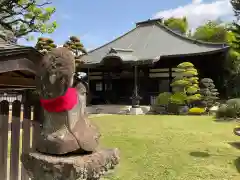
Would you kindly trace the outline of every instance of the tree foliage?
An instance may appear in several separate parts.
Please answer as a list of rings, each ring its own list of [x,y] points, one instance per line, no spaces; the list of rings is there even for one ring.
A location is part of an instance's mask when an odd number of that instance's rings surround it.
[[[48,52],[53,48],[54,48],[58,47],[55,45],[53,40],[49,38],[47,38],[41,37],[40,39],[39,37],[35,47],[38,51],[39,49],[39,52],[46,54]]]
[[[227,88],[227,93],[229,97],[239,97],[240,93],[240,27],[239,23],[240,11],[240,0],[230,0],[231,3],[236,17],[236,21],[235,21],[227,28],[229,29],[228,33],[227,42],[231,48],[230,49],[227,58],[227,62],[226,66],[228,71],[228,75],[225,79],[226,82],[225,85]]]
[[[71,36],[68,41],[67,40],[63,46],[67,48],[73,52],[75,56],[76,59],[80,58],[78,57],[80,56],[87,53],[86,49],[85,49],[83,44],[81,42],[79,38],[75,36]]]
[[[177,74],[172,83],[171,84],[172,89],[175,95],[172,97],[179,97],[179,94],[184,94],[180,96],[183,97],[183,95],[186,96],[186,101],[190,104],[193,102],[201,99],[201,95],[199,93],[200,88],[199,87],[198,77],[198,72],[197,70],[192,63],[188,62],[183,62],[178,65],[175,71]]]
[[[237,20],[239,20],[240,14],[240,0],[230,0],[231,3],[236,17],[237,17]]]
[[[194,32],[192,37],[195,39],[207,42],[213,42],[222,43],[227,41],[228,36],[228,32],[226,27],[219,22],[215,21],[208,21],[207,23],[202,25],[197,28],[195,32]]]
[[[188,29],[188,23],[186,17],[181,18],[177,18],[171,17],[171,18],[164,20],[164,25],[168,27],[174,31],[175,31],[181,34],[186,34],[186,33]]]
[[[156,105],[168,106],[167,105],[169,104],[169,100],[172,95],[172,93],[168,92],[165,92],[161,93],[157,96],[156,101]]]
[[[219,100],[218,95],[219,95],[218,91],[215,87],[213,80],[209,78],[203,78],[202,80],[201,78],[200,85],[200,93],[202,97],[202,100],[204,105],[209,108],[213,106],[215,103],[218,98]]]
[[[51,3],[50,0],[1,0],[0,3],[0,26],[4,29],[8,31],[11,31],[15,37],[19,38],[27,35],[32,32],[46,33],[50,33],[54,32],[55,28],[57,27],[57,23],[55,21],[51,22],[50,19],[56,9],[55,8],[50,6]]]

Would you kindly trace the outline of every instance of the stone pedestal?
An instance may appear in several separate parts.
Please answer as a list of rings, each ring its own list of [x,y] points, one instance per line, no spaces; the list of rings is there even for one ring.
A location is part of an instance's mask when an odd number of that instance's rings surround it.
[[[238,136],[240,136],[240,127],[236,127],[238,128],[234,128],[234,134]]]
[[[33,180],[98,180],[105,174],[110,170],[114,168],[119,162],[119,153],[118,149],[108,149],[106,150],[101,150],[96,152],[89,155],[77,155],[79,154],[71,155],[60,156],[46,155],[41,153],[35,152],[31,152],[22,154],[21,158],[23,165],[27,172],[29,176]]]
[[[133,108],[134,107],[130,108],[130,113],[128,114],[133,115],[140,115],[144,114],[141,107]]]

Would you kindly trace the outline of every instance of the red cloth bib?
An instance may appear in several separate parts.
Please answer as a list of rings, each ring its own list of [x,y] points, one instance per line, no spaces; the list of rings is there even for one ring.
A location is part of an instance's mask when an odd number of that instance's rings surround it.
[[[78,100],[77,91],[75,88],[68,88],[66,92],[63,96],[61,96],[51,99],[40,99],[40,102],[42,106],[46,111],[51,112],[61,112],[70,110],[76,105]]]

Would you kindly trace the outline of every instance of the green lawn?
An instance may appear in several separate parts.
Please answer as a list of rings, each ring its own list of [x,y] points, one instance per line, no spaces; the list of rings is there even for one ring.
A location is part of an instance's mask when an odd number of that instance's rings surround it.
[[[113,176],[108,179],[115,180],[240,180],[240,159],[240,151],[228,143],[240,141],[240,137],[235,136],[232,132],[237,123],[232,122],[224,123],[218,123],[213,121],[212,117],[200,116],[127,116],[114,115],[110,116],[96,117],[92,119],[99,127],[102,133],[102,137],[101,141],[103,146],[108,147],[118,147],[121,152],[121,161]]]

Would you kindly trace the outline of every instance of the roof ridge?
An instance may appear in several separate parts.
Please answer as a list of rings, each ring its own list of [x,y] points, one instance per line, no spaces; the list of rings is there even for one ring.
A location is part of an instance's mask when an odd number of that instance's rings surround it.
[[[189,41],[195,44],[205,45],[209,46],[213,46],[228,47],[227,43],[222,43],[208,42],[200,40],[195,39],[182,35],[181,34],[174,31],[168,27],[163,24],[160,23],[155,21],[154,24],[156,25],[162,29],[173,35],[182,39],[182,40]]]
[[[220,43],[208,42],[195,39],[182,35],[174,31],[168,27],[158,21],[162,19],[152,19],[154,20],[149,20],[136,23],[136,26],[130,30],[114,39],[96,48],[89,51],[88,52],[88,53],[81,56],[80,58],[81,58],[88,55],[88,54],[98,50],[124,37],[135,30],[143,26],[155,25],[156,26],[160,28],[165,31],[165,32],[170,34],[176,37],[176,38],[180,38],[181,40],[190,42],[193,44],[205,45],[206,46],[223,48],[230,47],[226,44],[228,43]],[[112,48],[114,48],[113,46]]]
[[[163,18],[158,18],[154,19],[149,19],[144,21],[136,22],[136,26],[143,25],[143,24],[147,24],[157,22],[162,22],[163,20]]]
[[[111,43],[116,41],[122,38],[136,29],[138,28],[136,27],[132,29],[125,33],[110,41],[106,43],[101,46],[98,47],[94,49],[89,51],[88,53],[91,53],[95,51],[108,45],[111,44]],[[86,55],[88,54],[84,54],[82,57]]]

